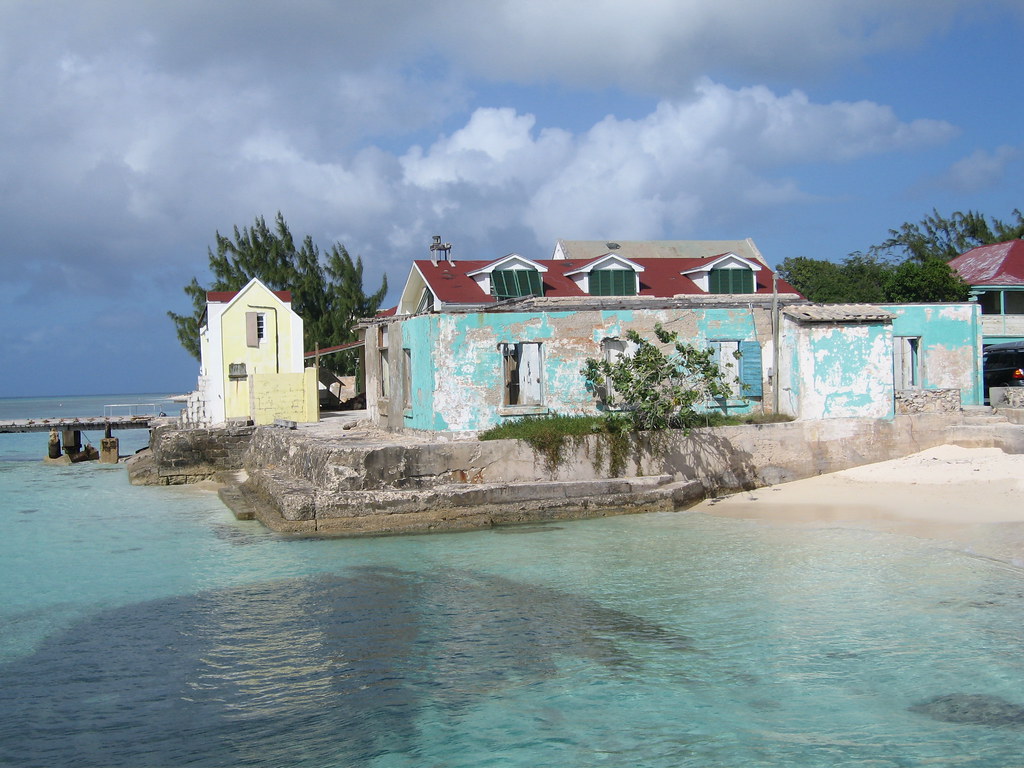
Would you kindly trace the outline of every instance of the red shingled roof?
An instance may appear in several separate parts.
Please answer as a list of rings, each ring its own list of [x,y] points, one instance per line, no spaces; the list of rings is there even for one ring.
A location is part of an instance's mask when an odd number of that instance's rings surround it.
[[[231,301],[234,297],[238,295],[239,291],[207,291],[207,301],[210,303],[226,303]],[[273,294],[283,301],[290,303],[292,299],[291,291],[274,291]]]
[[[951,260],[949,264],[961,277],[964,281],[973,286],[984,285],[1024,285],[1024,240],[1019,239],[1001,243],[977,247]]]
[[[442,302],[452,304],[475,304],[494,303],[495,299],[482,291],[478,284],[468,274],[493,264],[494,260],[460,260],[454,265],[446,261],[439,261],[436,265],[429,260],[416,260],[414,263],[436,297]],[[681,273],[696,269],[720,258],[723,254],[706,258],[638,258],[629,260],[645,268],[639,275],[639,295],[666,298],[678,295],[706,295],[691,278]],[[582,268],[596,260],[531,260],[547,269],[542,275],[545,297],[569,297],[586,295],[567,274]],[[772,291],[772,271],[762,264],[762,269],[756,273],[756,293],[771,295]],[[780,293],[798,293],[792,286],[780,279],[777,288]]]

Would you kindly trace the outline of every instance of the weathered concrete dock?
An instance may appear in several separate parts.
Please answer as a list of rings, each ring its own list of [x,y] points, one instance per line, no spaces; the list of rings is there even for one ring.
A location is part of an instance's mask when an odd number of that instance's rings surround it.
[[[636,435],[631,438],[623,461],[612,471],[610,446],[595,434],[568,446],[556,466],[518,440],[487,441],[412,433],[386,433],[358,420],[358,414],[292,429],[277,427],[232,427],[206,430],[154,429],[151,454],[129,462],[132,483],[175,484],[214,478],[228,484],[220,496],[239,518],[255,518],[276,531],[332,535],[372,535],[461,530],[515,524],[685,508],[709,496],[766,486],[909,455],[941,444],[1000,448],[1010,453],[1024,453],[1024,428],[988,411],[899,416],[892,420],[844,419],[782,423]]]
[[[80,431],[87,431],[135,429],[149,429],[158,417],[137,415],[121,417],[93,417],[75,418],[71,417],[28,419],[0,421],[0,434],[7,433],[49,432],[54,429],[60,432],[75,430]]]
[[[95,460],[105,463],[117,464],[120,459],[118,438],[113,435],[115,430],[136,429],[150,429],[157,423],[167,423],[169,419],[157,416],[130,414],[129,415],[94,417],[68,417],[25,419],[0,421],[0,434],[49,432],[46,460],[52,463],[73,463]],[[100,442],[102,447],[98,451],[90,445],[83,445],[82,433],[89,431],[103,431],[104,435]]]

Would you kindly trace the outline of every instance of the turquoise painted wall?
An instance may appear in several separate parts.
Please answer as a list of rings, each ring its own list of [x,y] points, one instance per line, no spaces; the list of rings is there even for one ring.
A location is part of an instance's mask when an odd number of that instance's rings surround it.
[[[919,353],[921,360],[921,384],[924,389],[956,388],[961,390],[961,400],[964,405],[974,405],[983,403],[983,391],[981,361],[982,341],[980,306],[976,303],[936,304],[888,305],[883,308],[897,315],[892,324],[893,336],[920,337]]]
[[[650,338],[655,322],[680,331],[680,337],[702,345],[710,340],[756,340],[754,317],[748,309],[707,308],[699,310],[631,310],[531,313],[439,313],[411,317],[402,323],[402,346],[412,354],[412,407],[405,413],[404,424],[410,428],[429,431],[486,429],[520,413],[541,410],[562,414],[597,414],[595,397],[585,389],[580,371],[586,357],[600,357],[604,338],[622,338],[631,328]],[[504,381],[500,343],[542,342],[543,357],[544,408],[509,409],[502,406]],[[730,407],[731,412],[750,410],[752,405],[746,402],[742,406]]]

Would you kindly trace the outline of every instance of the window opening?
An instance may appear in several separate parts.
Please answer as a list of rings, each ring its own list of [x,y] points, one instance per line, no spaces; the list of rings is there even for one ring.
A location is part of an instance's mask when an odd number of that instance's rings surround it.
[[[604,269],[600,270],[592,270],[589,274],[589,290],[591,296],[632,296],[637,294],[637,283],[636,274],[633,270],[617,269]]]
[[[404,347],[403,352],[402,380],[403,388],[403,409],[408,410],[412,408],[411,396],[412,392],[411,369],[411,350]]]
[[[538,405],[542,403],[542,386],[541,343],[535,343],[522,342],[500,344],[503,361],[504,393],[503,401],[506,406],[527,405]]]
[[[540,274],[537,270],[529,269],[515,269],[513,270],[495,270],[490,273],[491,293],[497,299],[504,299],[531,296],[543,296],[542,282]]]
[[[710,347],[714,352],[714,362],[720,367],[723,382],[729,390],[728,399],[742,399],[763,396],[761,348],[759,342],[752,340],[745,341],[737,340],[713,340],[708,342]]]
[[[710,269],[709,278],[709,293],[718,294],[739,294],[754,293],[754,274],[751,269],[743,268]]]
[[[920,337],[894,337],[894,385],[897,390],[920,388],[920,358],[919,353]]]
[[[380,396],[387,399],[390,395],[390,370],[388,348],[380,349],[379,355],[380,363]]]

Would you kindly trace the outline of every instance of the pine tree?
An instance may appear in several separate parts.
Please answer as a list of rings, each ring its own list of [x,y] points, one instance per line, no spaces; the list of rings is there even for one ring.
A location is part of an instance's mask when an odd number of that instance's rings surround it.
[[[275,291],[287,290],[292,292],[292,309],[303,318],[306,351],[355,341],[354,325],[358,319],[374,315],[387,293],[387,278],[383,277],[380,288],[368,297],[363,289],[363,267],[361,258],[352,259],[343,245],[334,243],[324,261],[311,236],[305,236],[299,249],[282,215],[279,211],[272,230],[260,215],[251,227],[234,227],[232,238],[215,233],[216,250],[207,249],[213,284],[204,288],[195,277],[183,290],[192,299],[192,314],[167,313],[175,325],[179,341],[196,359],[200,358],[199,330],[208,291],[237,291],[255,277]],[[339,373],[353,373],[357,364],[350,356],[336,355],[324,362]]]

